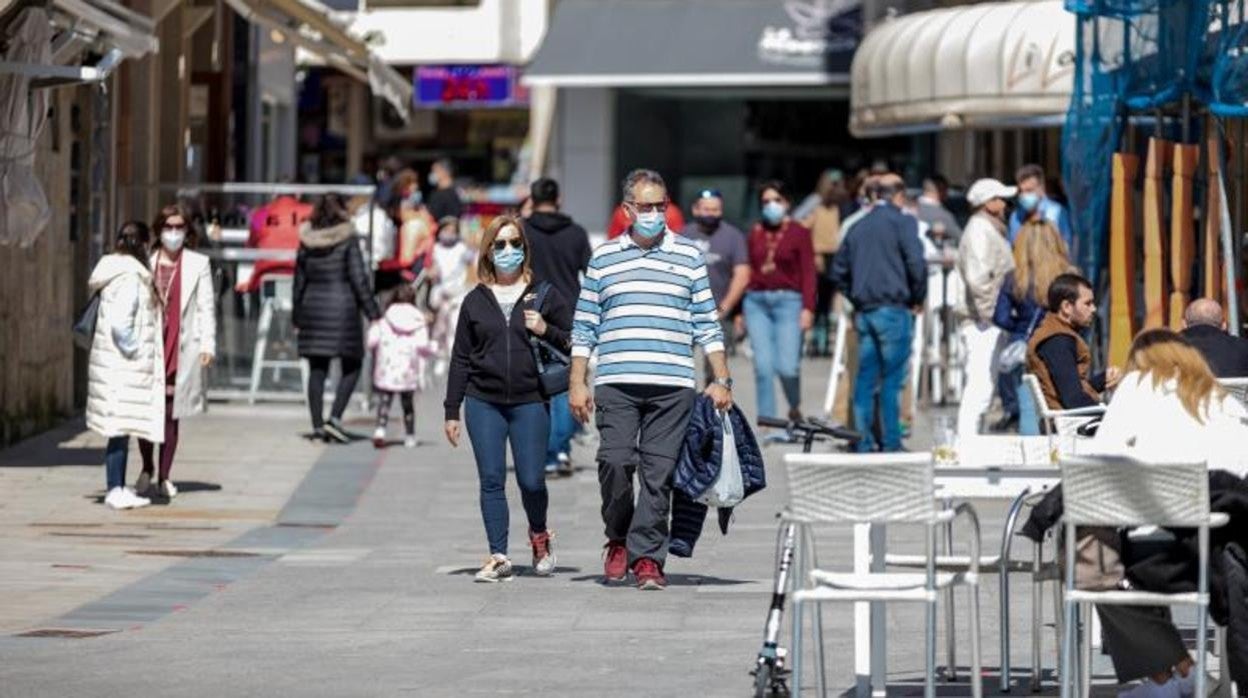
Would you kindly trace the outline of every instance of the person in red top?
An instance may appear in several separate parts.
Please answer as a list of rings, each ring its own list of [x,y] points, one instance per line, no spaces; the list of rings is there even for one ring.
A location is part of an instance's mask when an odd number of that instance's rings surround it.
[[[753,352],[758,416],[778,417],[774,392],[774,380],[778,376],[790,409],[788,415],[792,420],[800,417],[800,366],[803,332],[811,328],[816,299],[816,275],[811,231],[789,217],[791,200],[784,183],[769,180],[759,188],[759,202],[763,218],[752,227],[748,242],[751,271],[750,283],[742,306]]]
[[[251,292],[259,289],[265,276],[270,274],[293,275],[295,266],[294,252],[299,248],[299,229],[311,216],[313,208],[311,204],[301,202],[291,195],[281,195],[266,205],[256,210],[251,217],[247,247],[270,250],[290,250],[292,254],[289,260],[260,260],[255,263],[249,282],[240,291]]]
[[[607,240],[617,238],[632,225],[622,202],[615,209],[607,227]],[[673,205],[668,205],[665,214],[667,229],[679,232],[685,228],[686,222],[679,206]]]

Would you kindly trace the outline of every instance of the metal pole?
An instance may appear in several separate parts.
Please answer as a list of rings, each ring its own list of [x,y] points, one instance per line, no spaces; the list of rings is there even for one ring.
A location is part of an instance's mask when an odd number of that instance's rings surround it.
[[[1189,144],[1191,139],[1190,130],[1191,104],[1191,98],[1190,93],[1185,93],[1182,98],[1181,107],[1181,139],[1184,144]]]

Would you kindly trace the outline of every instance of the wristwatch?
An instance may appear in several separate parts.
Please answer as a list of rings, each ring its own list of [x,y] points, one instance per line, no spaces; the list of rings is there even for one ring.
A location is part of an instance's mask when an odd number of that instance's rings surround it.
[[[730,376],[726,378],[715,378],[712,382],[716,385],[723,387],[730,391],[733,389],[734,381]]]

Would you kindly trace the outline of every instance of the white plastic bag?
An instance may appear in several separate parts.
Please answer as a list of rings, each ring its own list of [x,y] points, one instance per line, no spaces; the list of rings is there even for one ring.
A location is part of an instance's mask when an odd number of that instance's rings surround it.
[[[719,416],[723,431],[720,470],[717,479],[698,501],[710,507],[721,508],[733,508],[744,499],[744,484],[730,417],[726,412]]]

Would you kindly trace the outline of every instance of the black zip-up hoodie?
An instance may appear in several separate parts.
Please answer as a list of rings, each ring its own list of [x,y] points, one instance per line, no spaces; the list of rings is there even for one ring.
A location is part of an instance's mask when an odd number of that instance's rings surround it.
[[[584,228],[563,213],[539,211],[532,214],[525,222],[525,236],[531,251],[531,264],[535,280],[551,282],[569,303],[574,306],[580,291],[579,273],[586,271],[592,252],[588,235]]]
[[[459,420],[461,407],[465,394],[494,404],[513,405],[543,401],[537,369],[529,343],[530,334],[524,326],[524,309],[538,309],[548,325],[544,340],[564,351],[569,349],[573,309],[552,284],[540,308],[534,308],[539,287],[533,283],[527,286],[508,319],[504,317],[500,304],[487,285],[480,284],[467,294],[461,306],[449,369],[444,407],[447,420]]]

